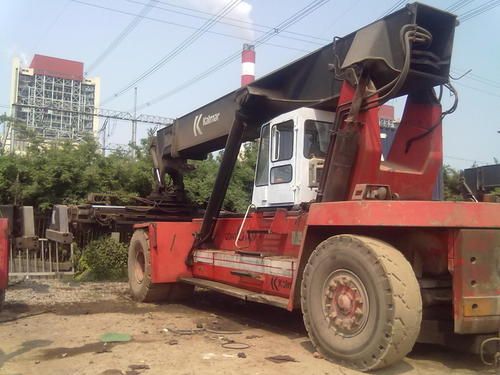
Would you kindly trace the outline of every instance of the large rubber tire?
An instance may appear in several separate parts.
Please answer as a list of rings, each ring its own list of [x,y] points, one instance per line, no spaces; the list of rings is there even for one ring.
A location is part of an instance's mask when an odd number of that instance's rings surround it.
[[[172,302],[177,302],[187,299],[192,296],[194,287],[190,285],[178,283],[153,284],[152,279],[152,270],[148,235],[145,230],[140,229],[135,231],[130,241],[128,257],[128,277],[131,293],[134,300],[141,302],[159,302],[163,301]]]
[[[2,310],[5,299],[5,289],[0,289],[0,311]]]
[[[419,286],[411,266],[402,253],[387,243],[371,238],[352,235],[338,235],[325,240],[312,253],[304,271],[301,289],[301,303],[305,327],[314,346],[326,359],[363,371],[372,370],[388,366],[402,359],[411,351],[419,333],[422,315],[422,302]],[[350,308],[359,308],[356,314],[349,315]],[[340,301],[345,296],[349,296],[347,304]],[[347,327],[350,321],[346,317],[356,322]]]

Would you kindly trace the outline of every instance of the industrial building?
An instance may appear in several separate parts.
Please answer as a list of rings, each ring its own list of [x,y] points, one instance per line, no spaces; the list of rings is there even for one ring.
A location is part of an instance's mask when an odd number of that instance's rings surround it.
[[[387,157],[391,147],[397,131],[399,123],[395,118],[395,110],[394,106],[390,105],[382,105],[379,109],[379,123],[381,130],[381,135],[382,153],[383,157]]]
[[[97,136],[99,128],[98,118],[94,115],[99,107],[100,91],[100,83],[99,78],[85,78],[83,63],[69,60],[35,54],[28,68],[23,66],[18,58],[13,58],[10,103],[10,116],[49,142],[56,140],[71,140],[77,143],[85,135]],[[6,151],[17,152],[22,151],[26,145],[11,124],[7,124],[4,128],[2,142]]]

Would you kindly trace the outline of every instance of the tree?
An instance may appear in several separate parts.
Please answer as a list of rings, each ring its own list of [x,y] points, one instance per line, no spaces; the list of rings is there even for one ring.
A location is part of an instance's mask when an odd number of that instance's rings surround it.
[[[206,204],[212,192],[212,188],[216,177],[219,166],[219,160],[213,156],[214,155],[209,153],[207,159],[202,161],[194,161],[190,163],[195,167],[192,171],[186,173],[184,177],[185,187],[189,200],[197,206],[202,208],[206,207]]]
[[[29,133],[26,138],[29,145],[23,154],[8,154],[0,155],[0,200],[4,203],[10,203],[32,205],[43,211],[48,210],[54,204],[75,204],[83,202],[90,192],[145,196],[150,193],[152,184],[151,166],[146,140],[136,150],[136,159],[123,150],[119,150],[106,157],[100,153],[100,145],[91,137],[86,138],[77,144],[68,141],[44,143],[35,135]]]
[[[257,151],[256,143],[252,142],[248,142],[243,146],[231,178],[224,202],[223,208],[227,210],[241,212],[245,211],[251,200]],[[223,155],[223,150],[216,155],[209,154],[206,160],[192,162],[195,169],[185,175],[185,186],[189,199],[199,207],[206,207],[206,204],[212,192],[216,176],[218,172],[221,160]]]
[[[49,143],[45,142],[33,131],[16,123],[17,140],[25,140],[27,146],[23,154],[0,154],[0,202],[6,204],[32,205],[40,211],[47,211],[55,204],[77,204],[85,202],[89,193],[105,193],[117,195],[125,202],[131,195],[145,197],[151,193],[153,180],[151,158],[149,152],[149,140],[143,139],[139,146],[129,145],[128,149],[119,149],[105,157],[100,151],[100,147],[93,137],[87,137],[77,144],[70,141],[53,142]],[[251,199],[256,153],[256,145],[248,142],[243,148],[234,171],[223,207],[228,210],[239,211],[245,210]],[[185,175],[185,183],[189,199],[198,207],[205,207],[211,193],[222,155],[222,152],[217,155],[210,154],[205,161],[193,161],[195,170]],[[134,149],[135,158],[130,151],[130,148]]]
[[[443,168],[444,200],[463,200],[461,192],[460,172],[448,165],[444,165]]]
[[[224,208],[231,211],[244,212],[251,202],[254,183],[254,177],[257,153],[257,143],[253,142],[249,142],[244,144],[231,179],[224,203]]]

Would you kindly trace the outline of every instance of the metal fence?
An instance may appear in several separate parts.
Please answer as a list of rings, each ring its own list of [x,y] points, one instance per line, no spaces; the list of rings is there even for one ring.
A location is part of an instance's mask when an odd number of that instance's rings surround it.
[[[69,245],[61,245],[56,242],[50,241],[45,238],[39,238],[39,248],[35,250],[16,250],[11,246],[10,250],[9,265],[9,276],[15,277],[34,276],[55,276],[70,275],[74,274],[74,251],[73,244]]]

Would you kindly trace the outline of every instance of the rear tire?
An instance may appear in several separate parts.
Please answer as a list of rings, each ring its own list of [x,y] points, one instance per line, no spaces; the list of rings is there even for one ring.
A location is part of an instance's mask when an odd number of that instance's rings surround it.
[[[304,272],[301,290],[301,302],[304,322],[312,343],[325,358],[362,371],[372,370],[388,366],[404,358],[411,350],[420,331],[422,304],[419,286],[411,266],[402,253],[387,243],[372,238],[350,235],[338,235],[330,238],[320,244],[311,255]]]
[[[152,271],[148,234],[145,230],[140,229],[134,232],[130,242],[128,258],[128,276],[131,293],[134,300],[141,302],[159,302],[164,301],[173,302],[183,300],[191,297],[194,287],[190,285],[177,283],[170,283],[154,284],[152,281]]]

